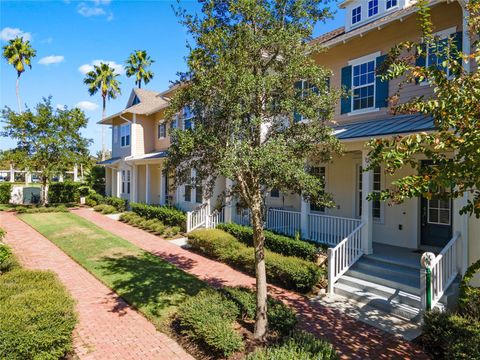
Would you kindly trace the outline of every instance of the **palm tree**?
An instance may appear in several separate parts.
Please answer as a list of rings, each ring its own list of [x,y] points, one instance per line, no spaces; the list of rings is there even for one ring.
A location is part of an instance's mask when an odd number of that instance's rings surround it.
[[[126,66],[126,73],[127,77],[135,76],[135,84],[141,89],[142,80],[146,84],[153,78],[154,74],[151,70],[148,69],[154,61],[150,57],[145,50],[137,50],[131,53],[127,61],[125,62]]]
[[[16,89],[16,93],[19,111],[22,112],[21,102],[20,98],[19,89],[19,82],[21,74],[25,71],[25,65],[28,65],[31,69],[31,59],[36,56],[36,51],[30,46],[30,42],[27,40],[23,41],[23,37],[17,37],[14,39],[9,40],[8,44],[3,47],[3,57],[14,67],[17,72]]]
[[[120,81],[116,78],[119,76],[109,64],[101,63],[98,65],[94,65],[94,69],[86,74],[86,76],[83,82],[88,86],[88,91],[91,97],[98,92],[100,92],[103,101],[102,114],[102,119],[104,119],[106,115],[106,100],[114,99],[121,93],[120,86]],[[106,151],[105,146],[105,140],[104,127],[102,124],[102,160],[105,160],[105,155]]]

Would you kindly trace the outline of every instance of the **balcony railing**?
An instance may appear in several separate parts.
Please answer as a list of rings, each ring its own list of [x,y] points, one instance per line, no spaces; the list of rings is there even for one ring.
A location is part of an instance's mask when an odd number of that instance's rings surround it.
[[[318,214],[309,214],[308,219],[308,238],[313,241],[326,244],[331,246],[335,246],[355,230],[362,222],[358,219],[341,217]]]
[[[281,233],[291,236],[295,236],[297,233],[301,233],[301,213],[299,212],[280,209],[275,209],[271,208],[268,212],[266,227],[270,230]]]

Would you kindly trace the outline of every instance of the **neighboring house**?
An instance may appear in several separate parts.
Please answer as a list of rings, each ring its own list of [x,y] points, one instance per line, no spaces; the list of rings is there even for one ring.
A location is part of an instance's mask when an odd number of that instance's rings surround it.
[[[395,178],[388,175],[380,168],[365,172],[368,150],[366,143],[372,138],[434,130],[431,117],[420,115],[389,115],[387,97],[397,90],[398,81],[382,81],[374,73],[392,46],[406,40],[419,40],[421,36],[416,13],[411,0],[348,0],[339,5],[346,10],[346,26],[312,40],[321,43],[328,51],[313,55],[318,64],[329,68],[334,72],[329,84],[336,88],[343,86],[351,90],[354,96],[341,100],[336,109],[334,131],[347,150],[328,164],[310,163],[313,172],[325,181],[326,191],[332,194],[336,205],[333,209],[312,206],[299,196],[272,190],[266,201],[268,208],[267,228],[293,235],[298,232],[304,238],[326,243],[332,248],[329,252],[329,290],[409,319],[417,320],[425,306],[424,275],[420,268],[420,255],[426,251],[433,251],[437,256],[433,270],[433,302],[439,306],[451,304],[455,297],[455,283],[472,262],[480,258],[480,221],[474,217],[460,216],[458,211],[467,202],[467,197],[450,201],[416,198],[391,207],[381,201],[365,201],[366,194],[387,188]],[[101,123],[113,126],[113,158],[102,163],[107,167],[107,193],[131,200],[157,204],[171,203],[189,212],[188,229],[230,221],[249,223],[248,213],[236,206],[234,201],[220,212],[213,211],[219,195],[231,182],[227,179],[218,179],[212,199],[204,199],[201,188],[182,186],[175,191],[168,186],[169,180],[162,171],[169,144],[168,132],[163,122],[163,111],[168,104],[168,96],[173,89],[160,94],[135,88],[124,111],[104,119]],[[432,1],[432,18],[435,30],[443,38],[450,37],[466,52],[471,45],[465,30],[465,12],[462,1]],[[432,89],[424,83],[406,86],[401,93],[400,103],[418,95],[432,95]],[[192,125],[192,118],[187,108],[174,124],[181,129]],[[407,175],[410,170],[406,169],[396,176]],[[426,62],[439,61],[430,55]],[[418,158],[428,166],[428,159]]]

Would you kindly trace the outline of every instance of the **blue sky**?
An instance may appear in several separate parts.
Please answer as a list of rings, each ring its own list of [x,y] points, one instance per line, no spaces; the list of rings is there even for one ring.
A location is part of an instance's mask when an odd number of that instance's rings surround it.
[[[186,31],[179,23],[172,10],[172,5],[176,5],[176,1],[152,1],[98,0],[66,1],[1,1],[0,6],[0,43],[3,47],[8,39],[18,34],[28,37],[37,52],[37,57],[33,60],[32,69],[27,69],[20,79],[20,91],[22,103],[32,108],[45,96],[52,96],[54,104],[65,105],[69,107],[78,106],[84,109],[89,119],[88,127],[83,135],[94,140],[90,151],[94,153],[101,148],[101,129],[96,123],[101,117],[101,95],[90,97],[83,83],[84,72],[96,60],[109,61],[120,70],[124,61],[133,50],[138,49],[146,50],[155,61],[152,67],[154,78],[145,88],[160,91],[167,89],[171,81],[176,79],[176,73],[185,69],[186,44],[187,36]],[[15,82],[16,74],[13,68],[2,58],[0,68],[0,107],[8,106],[16,110]],[[127,78],[123,73],[120,78],[122,91],[122,95],[107,104],[107,113],[111,114],[124,108],[134,82],[133,78]],[[315,36],[343,25],[344,14],[340,9],[335,15],[335,19],[318,25],[315,30]],[[180,5],[192,12],[198,12],[201,6],[195,1],[181,1]],[[0,150],[14,147],[15,143],[11,139],[0,138]],[[336,8],[334,1],[330,7]]]

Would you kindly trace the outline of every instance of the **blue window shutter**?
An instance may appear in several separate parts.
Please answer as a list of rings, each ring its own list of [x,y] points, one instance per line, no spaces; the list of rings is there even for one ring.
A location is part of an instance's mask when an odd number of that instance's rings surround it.
[[[423,43],[421,44],[420,44],[422,52],[421,53],[421,54],[417,56],[415,65],[421,67],[427,66],[426,65],[426,56],[427,58],[426,49],[426,45],[427,44]]]
[[[347,66],[341,69],[341,80],[342,88],[348,92],[350,92],[352,87],[352,66]],[[341,102],[341,114],[343,114],[351,112],[351,96],[347,96],[349,97],[342,97]]]
[[[463,45],[463,41],[462,32],[460,31],[461,32],[456,32],[453,36],[453,44],[455,45],[456,49],[456,51],[460,52],[464,50],[462,49]]]
[[[376,88],[375,107],[377,108],[388,107],[389,85],[389,80],[382,80],[380,76],[377,75],[376,80]],[[376,58],[376,69],[379,69],[385,61],[386,55],[382,55]]]

